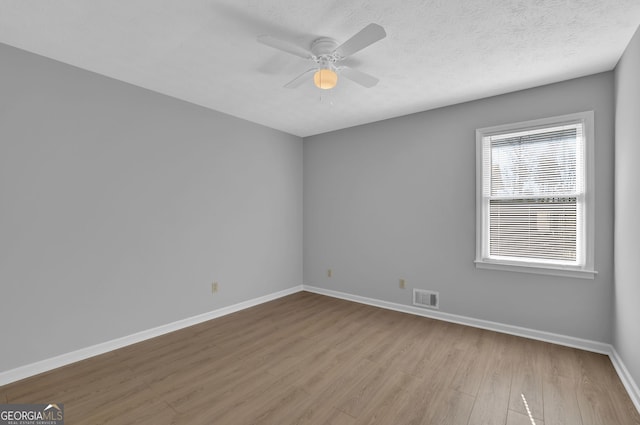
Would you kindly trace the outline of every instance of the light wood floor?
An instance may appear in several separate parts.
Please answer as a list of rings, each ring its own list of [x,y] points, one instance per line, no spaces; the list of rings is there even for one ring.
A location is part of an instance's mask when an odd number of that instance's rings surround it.
[[[187,425],[302,424],[362,425],[367,424],[465,424],[531,425],[520,395],[524,394],[537,425],[599,424],[610,425],[640,424],[640,417],[606,356],[391,311],[303,292],[109,353],[0,388],[0,403],[64,403],[66,424],[183,424]]]

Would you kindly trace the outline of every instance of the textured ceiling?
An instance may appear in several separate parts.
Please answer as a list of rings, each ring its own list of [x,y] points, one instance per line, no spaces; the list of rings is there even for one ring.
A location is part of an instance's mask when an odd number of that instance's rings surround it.
[[[591,74],[613,69],[640,22],[640,0],[327,0],[323,1],[295,0],[1,0],[0,5],[0,42],[299,136],[307,136],[438,107]],[[305,60],[255,42],[257,36],[267,34],[308,47],[316,37],[329,36],[341,43],[372,21],[385,27],[387,37],[352,56],[348,65],[381,78],[378,86],[368,89],[342,78],[335,89],[325,92],[314,87],[311,80],[296,89],[285,89],[283,85],[310,67]]]

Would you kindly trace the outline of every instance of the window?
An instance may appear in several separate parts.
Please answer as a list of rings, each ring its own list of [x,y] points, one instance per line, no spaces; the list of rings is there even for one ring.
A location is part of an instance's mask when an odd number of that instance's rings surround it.
[[[593,111],[557,117],[476,130],[477,156],[477,226],[476,267],[588,278],[594,278],[593,261]]]

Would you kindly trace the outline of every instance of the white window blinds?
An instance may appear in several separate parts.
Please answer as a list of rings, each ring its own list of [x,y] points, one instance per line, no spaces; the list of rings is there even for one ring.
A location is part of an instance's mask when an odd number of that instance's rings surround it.
[[[584,194],[583,163],[584,139],[582,123],[578,122],[541,128],[483,136],[483,201],[485,205],[488,242],[488,257],[497,258],[570,264],[582,262],[580,245]]]

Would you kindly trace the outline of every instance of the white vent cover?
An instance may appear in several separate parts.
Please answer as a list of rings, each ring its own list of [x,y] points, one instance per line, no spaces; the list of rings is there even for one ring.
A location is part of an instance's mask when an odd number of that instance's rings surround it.
[[[413,288],[413,304],[417,306],[430,308],[439,309],[439,292],[418,289]]]

